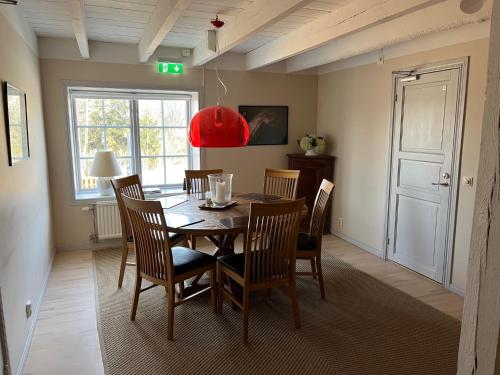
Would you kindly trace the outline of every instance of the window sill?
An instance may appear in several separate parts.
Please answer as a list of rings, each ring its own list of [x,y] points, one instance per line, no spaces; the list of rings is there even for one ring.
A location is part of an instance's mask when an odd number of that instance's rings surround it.
[[[95,204],[99,202],[112,202],[116,201],[115,196],[100,196],[100,194],[96,192],[91,193],[81,193],[76,195],[73,200],[74,205],[84,205]],[[185,194],[186,192],[180,187],[176,187],[174,188],[166,189],[162,189],[160,193],[145,193],[145,198],[148,200],[152,200],[163,197],[177,195]]]

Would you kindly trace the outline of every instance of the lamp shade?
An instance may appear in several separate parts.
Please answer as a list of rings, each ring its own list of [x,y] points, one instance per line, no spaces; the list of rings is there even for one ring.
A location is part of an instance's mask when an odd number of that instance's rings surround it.
[[[219,106],[212,106],[203,109],[196,114],[190,122],[189,131],[189,139],[192,146],[197,147],[242,147],[247,145],[249,141],[249,127],[247,122],[241,114],[230,108]]]
[[[97,151],[95,154],[92,166],[90,173],[90,176],[97,177],[111,177],[118,176],[122,174],[121,169],[116,159],[113,151]]]

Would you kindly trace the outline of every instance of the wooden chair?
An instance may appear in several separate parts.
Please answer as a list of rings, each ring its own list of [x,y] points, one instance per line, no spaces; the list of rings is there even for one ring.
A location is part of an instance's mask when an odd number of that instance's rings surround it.
[[[174,308],[190,299],[211,290],[213,310],[217,314],[217,285],[215,281],[216,261],[215,257],[184,247],[172,247],[169,233],[174,229],[167,226],[163,209],[160,202],[139,200],[123,196],[123,200],[127,210],[132,229],[136,252],[136,264],[137,270],[135,288],[131,313],[131,321],[135,320],[139,297],[140,293],[159,285],[164,286],[168,296],[168,339],[173,340]],[[185,298],[176,299],[175,284],[182,283],[187,279],[208,271],[210,275],[210,286]],[[154,285],[141,289],[143,279],[148,281]]]
[[[220,169],[213,169],[211,170],[185,170],[185,185],[187,194],[204,193],[209,191],[209,187],[208,174],[222,174],[224,170]]]
[[[296,199],[298,181],[300,173],[300,170],[286,170],[272,169],[266,168],[265,172],[264,185],[264,194],[277,195],[289,199]]]
[[[244,243],[244,252],[239,254],[227,255],[218,258],[218,275],[219,285],[218,311],[222,311],[222,303],[224,298],[228,299],[243,310],[244,344],[248,344],[248,324],[250,292],[259,290],[266,294],[272,287],[288,286],[288,293],[293,309],[293,314],[296,329],[300,329],[300,321],[295,282],[296,252],[296,244],[301,214],[305,199],[301,199],[289,202],[266,204],[251,204],[250,209],[248,229]],[[225,275],[243,288],[243,297],[242,301],[222,285]]]
[[[185,170],[185,189],[187,192],[187,194],[195,194],[204,193],[210,190],[209,185],[208,174],[222,174],[224,169],[213,169],[211,170]],[[192,236],[189,239],[191,248],[194,249],[196,248],[196,237]]]
[[[138,175],[133,175],[125,177],[111,180],[112,185],[118,205],[120,216],[122,232],[122,253],[118,283],[118,287],[121,288],[122,286],[126,264],[127,265],[135,266],[135,263],[127,262],[129,250],[134,250],[134,245],[132,233],[124,203],[123,204],[122,194],[135,199],[144,200],[145,198],[140,179]],[[174,244],[186,239],[185,236],[175,234],[171,234],[171,240]]]
[[[335,184],[325,179],[324,178],[317,193],[314,205],[308,233],[299,233],[297,245],[297,259],[310,259],[311,265],[311,272],[297,272],[297,275],[309,275],[319,279],[321,298],[325,300],[325,294],[321,262],[321,258],[322,238],[327,211],[328,207]]]

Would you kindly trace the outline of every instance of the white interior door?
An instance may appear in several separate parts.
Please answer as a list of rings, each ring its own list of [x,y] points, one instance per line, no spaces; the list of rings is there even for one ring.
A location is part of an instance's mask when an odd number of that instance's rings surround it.
[[[443,284],[451,201],[452,181],[457,180],[451,178],[454,150],[454,142],[459,96],[459,69],[447,70],[422,74],[413,80],[398,78],[396,85],[396,97],[394,117],[394,131],[392,151],[388,238],[388,258]]]

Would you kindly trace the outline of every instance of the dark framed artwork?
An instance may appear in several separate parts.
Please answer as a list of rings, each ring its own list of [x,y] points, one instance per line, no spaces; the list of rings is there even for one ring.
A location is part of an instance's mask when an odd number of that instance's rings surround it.
[[[283,145],[288,144],[288,106],[243,106],[239,106],[239,111],[249,124],[250,130],[250,140],[248,145]]]
[[[3,82],[2,88],[5,122],[8,158],[9,165],[12,166],[18,162],[29,158],[30,154],[29,147],[26,96],[25,92],[12,85],[7,82]]]

